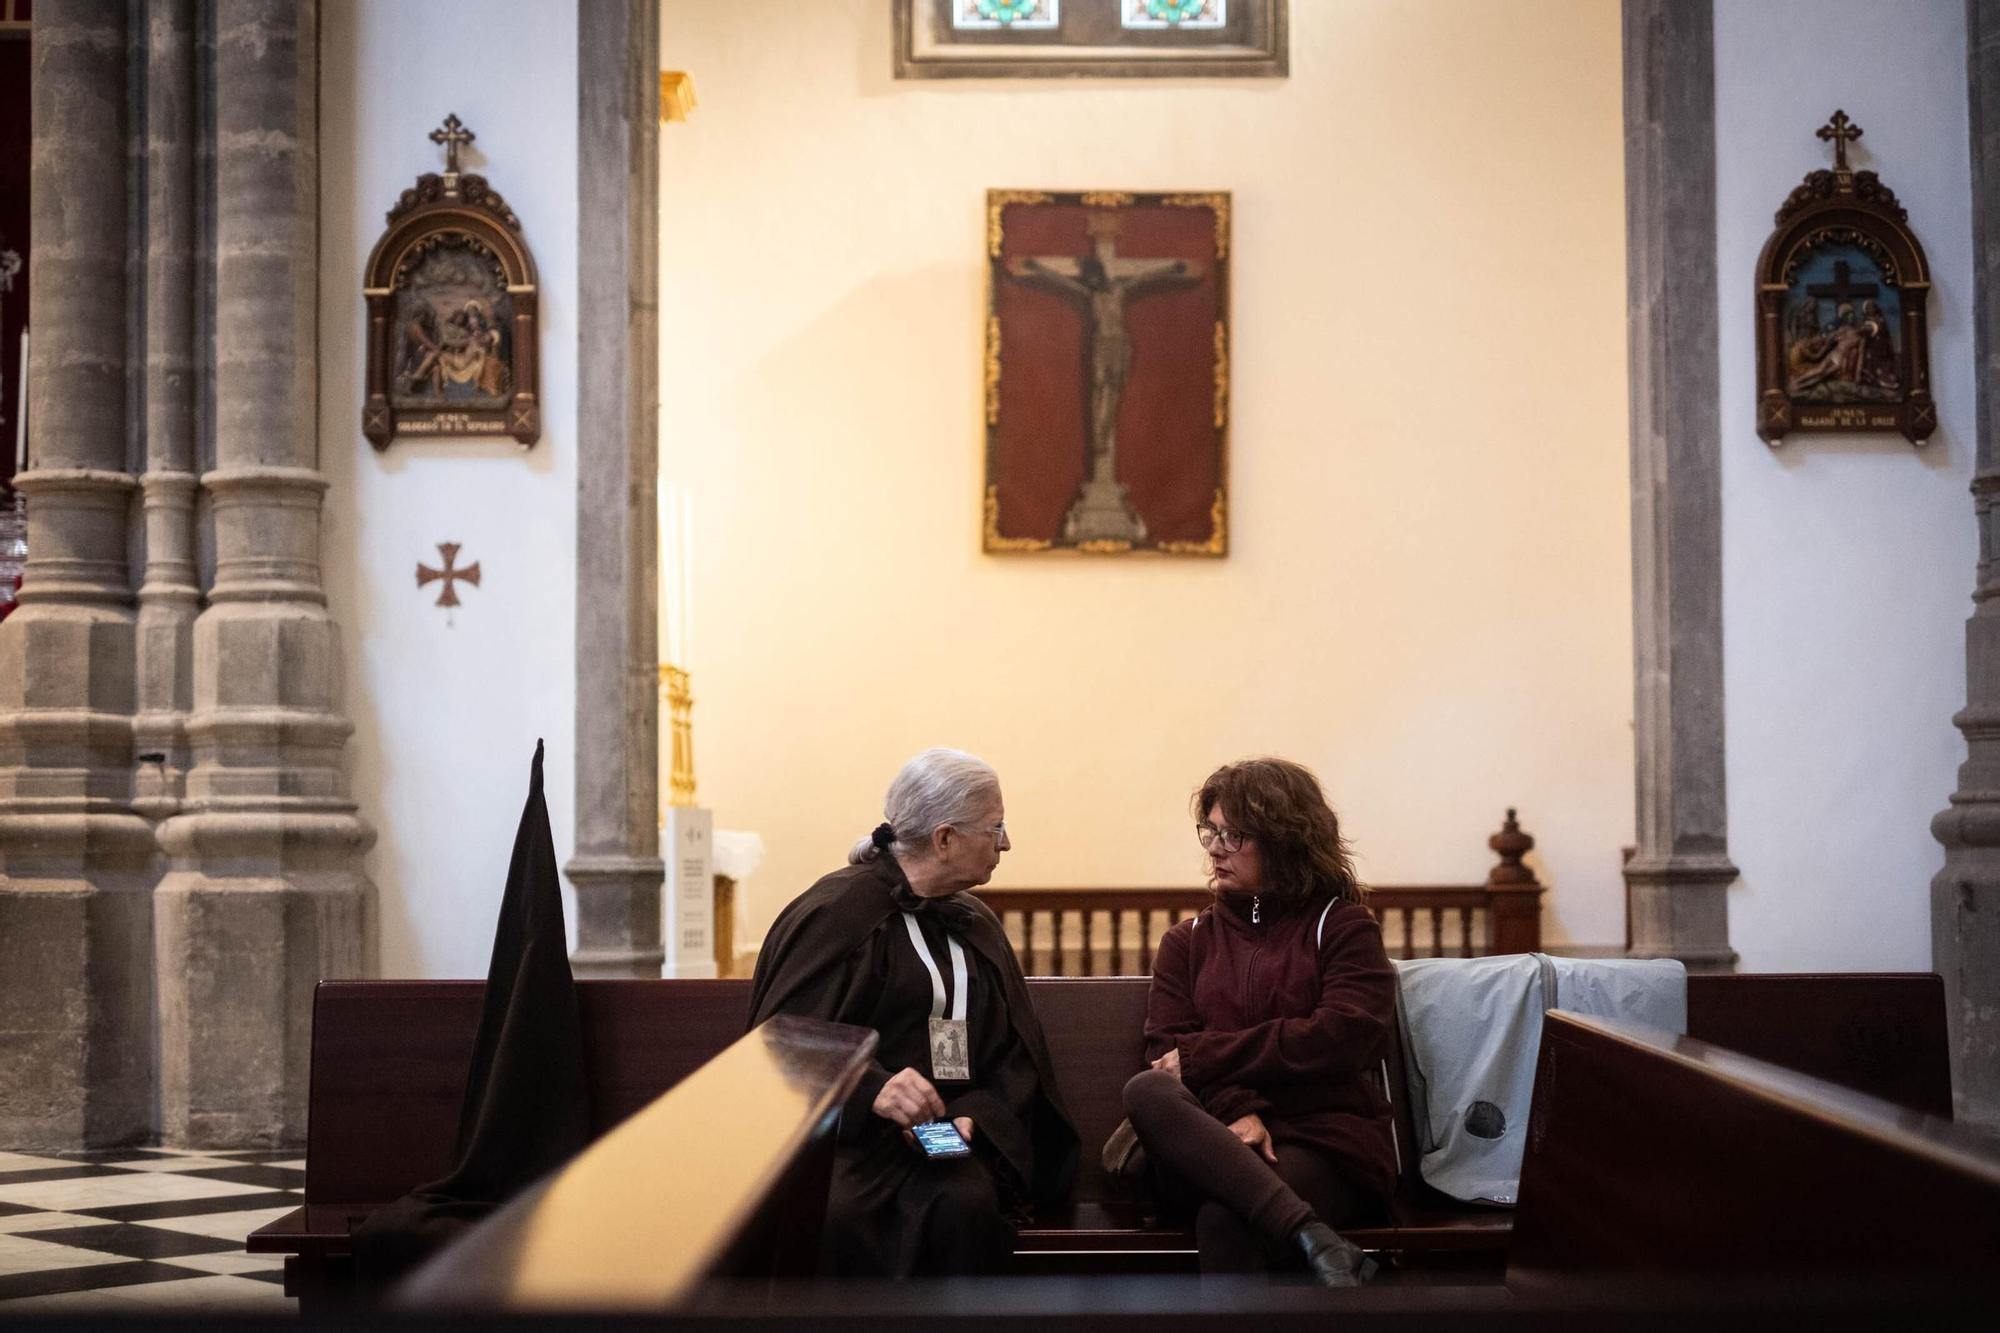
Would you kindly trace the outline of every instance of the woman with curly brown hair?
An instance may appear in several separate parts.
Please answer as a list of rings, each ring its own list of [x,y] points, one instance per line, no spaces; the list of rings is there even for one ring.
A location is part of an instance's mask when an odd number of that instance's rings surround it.
[[[1375,1076],[1394,1022],[1395,977],[1334,814],[1310,770],[1290,761],[1265,758],[1225,765],[1206,779],[1192,801],[1198,838],[1208,858],[1214,903],[1166,932],[1156,952],[1144,1034],[1151,1067],[1127,1082],[1124,1103],[1165,1199],[1193,1212],[1203,1273],[1257,1272],[1301,1262],[1325,1286],[1354,1286],[1373,1274],[1375,1264],[1333,1230],[1383,1217],[1397,1172],[1390,1109]]]

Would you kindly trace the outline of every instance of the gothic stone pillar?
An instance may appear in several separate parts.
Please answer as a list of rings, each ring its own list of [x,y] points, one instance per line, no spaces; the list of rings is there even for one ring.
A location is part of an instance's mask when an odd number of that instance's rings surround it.
[[[1634,956],[1679,958],[1694,968],[1730,968],[1737,957],[1728,944],[1726,890],[1739,874],[1727,856],[1724,785],[1713,45],[1713,15],[1710,0],[1626,0],[1623,8],[1635,640],[1636,851],[1626,866]]]
[[[0,626],[0,1144],[17,1148],[113,1144],[144,1138],[151,1130],[149,825],[130,811],[135,624],[127,561],[128,516],[134,483],[127,470],[126,108],[127,6],[124,0],[47,0],[36,7],[34,33],[32,274],[36,285],[30,387],[31,469],[18,480],[28,498],[30,556],[19,610]]]
[[[141,478],[145,553],[138,612],[135,808],[149,818],[163,818],[176,811],[187,760],[185,721],[192,702],[192,628],[201,600],[195,563],[195,331],[197,300],[195,265],[197,216],[195,0],[154,0],[149,7],[146,52],[145,472]]]
[[[658,976],[663,963],[661,901],[664,868],[658,845],[657,544],[655,503],[657,440],[658,13],[653,0],[602,0],[579,8],[579,330],[576,795],[576,853],[566,867],[578,904],[578,949],[572,961],[578,976]]]
[[[339,712],[340,649],[319,577],[319,518],[324,482],[316,468],[316,6],[309,0],[215,0],[216,248],[216,467],[203,480],[211,496],[217,564],[208,604],[194,623],[193,710],[186,727],[192,759],[183,811],[161,825],[160,840],[172,866],[156,892],[162,1135],[167,1143],[227,1146],[300,1141],[304,1132],[312,986],[323,977],[359,975],[372,964],[373,892],[358,861],[374,837],[348,797],[342,756],[351,725]]]
[[[1967,43],[1975,283],[1973,309],[1978,380],[1974,494],[1979,543],[1973,611],[1967,623],[1967,705],[1954,719],[1968,741],[1968,753],[1948,808],[1933,819],[1932,831],[1946,849],[1945,864],[1931,884],[1933,960],[1946,982],[1956,1097],[1961,1118],[2000,1126],[2000,395],[1991,378],[2000,348],[2000,0],[1967,0]]]

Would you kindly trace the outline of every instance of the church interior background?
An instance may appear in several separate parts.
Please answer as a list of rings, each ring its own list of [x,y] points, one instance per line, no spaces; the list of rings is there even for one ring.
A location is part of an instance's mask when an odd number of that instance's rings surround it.
[[[2,318],[34,308],[30,346],[83,349],[5,407],[6,500],[26,497],[27,595],[0,626],[0,1243],[19,1209],[87,1228],[159,1199],[169,1176],[236,1203],[190,1247],[200,1302],[271,1285],[226,1236],[297,1183],[307,996],[319,976],[483,976],[527,759],[542,738],[578,975],[711,975],[740,966],[773,916],[879,818],[880,790],[905,756],[934,743],[978,752],[1002,774],[1012,841],[997,886],[1193,886],[1200,878],[1187,795],[1215,763],[1262,752],[1303,760],[1323,778],[1372,882],[1477,884],[1504,809],[1532,829],[1548,947],[1594,957],[1645,951],[1749,971],[1943,971],[1985,1017],[1956,1039],[1962,1114],[2000,1117],[1993,1013],[1995,884],[1941,810],[1982,797],[1955,714],[1986,697],[1994,664],[1965,648],[1982,553],[1969,488],[1995,445],[1980,363],[1993,301],[1978,264],[1990,219],[1969,156],[1968,23],[2000,23],[1980,1],[1713,0],[1709,119],[1633,115],[1635,0],[1293,0],[1284,79],[896,80],[887,0],[658,0],[656,54],[674,116],[592,140],[593,101],[634,94],[590,65],[591,32],[577,5],[0,0],[0,262]],[[1226,558],[992,554],[981,551],[987,190],[1228,191],[1232,202]],[[1931,370],[1940,427],[1920,449],[1893,435],[1757,438],[1752,271],[1774,208],[1828,153],[1812,132],[1838,107],[1867,127],[1856,160],[1893,182],[1932,261]],[[512,206],[539,268],[542,438],[364,439],[364,265],[388,208],[442,158],[428,134],[452,113],[477,132],[465,158]],[[77,151],[34,168],[33,187],[104,215],[56,246],[26,230],[28,49],[49,43],[32,76],[95,89],[62,123]],[[725,956],[677,942],[674,889],[688,828],[714,829],[709,862],[733,883]],[[283,138],[271,161],[207,160],[202,118]],[[78,1157],[150,1183],[138,1194],[32,1189]],[[414,569],[478,565],[449,604]],[[43,366],[0,338],[0,384]]]

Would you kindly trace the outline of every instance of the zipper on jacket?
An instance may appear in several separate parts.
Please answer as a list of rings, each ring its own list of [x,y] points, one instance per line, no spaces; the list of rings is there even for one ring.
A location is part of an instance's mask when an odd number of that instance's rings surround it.
[[[1260,924],[1261,919],[1260,915],[1261,909],[1261,897],[1257,895],[1253,895],[1253,906],[1251,919],[1253,924]]]

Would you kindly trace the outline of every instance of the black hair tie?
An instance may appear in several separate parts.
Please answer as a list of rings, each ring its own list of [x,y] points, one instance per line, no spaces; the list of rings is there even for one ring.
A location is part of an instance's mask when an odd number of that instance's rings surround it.
[[[877,826],[871,834],[871,841],[878,850],[887,851],[896,840],[895,830],[891,824],[885,821]]]

